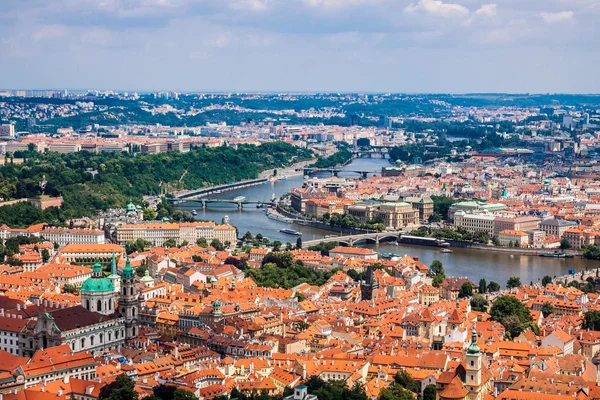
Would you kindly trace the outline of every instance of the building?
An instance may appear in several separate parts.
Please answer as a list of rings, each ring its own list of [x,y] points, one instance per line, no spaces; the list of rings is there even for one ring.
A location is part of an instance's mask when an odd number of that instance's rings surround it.
[[[508,246],[512,243],[515,246],[518,242],[518,247],[523,247],[528,245],[529,241],[529,234],[525,232],[517,230],[508,230],[508,229],[500,232],[498,236],[499,241],[502,246]]]
[[[196,243],[197,239],[204,238],[210,243],[213,239],[217,239],[222,243],[228,242],[232,244],[237,242],[237,237],[235,227],[227,224],[217,225],[213,222],[189,222],[187,223],[158,223],[124,224],[117,228],[117,241],[122,244],[139,239],[142,239],[150,242],[155,246],[162,246],[166,240],[173,239],[178,245],[186,241],[189,243]]]
[[[115,254],[121,257],[125,255],[125,252],[123,248],[114,244],[68,244],[59,253],[64,260],[71,263],[77,263],[90,264],[97,261],[108,263]]]
[[[565,232],[569,229],[577,226],[577,223],[573,221],[569,221],[564,219],[548,218],[540,222],[539,228],[545,232],[547,236],[551,236],[562,237]]]
[[[15,135],[15,130],[14,125],[10,124],[4,124],[0,125],[0,137],[14,137]]]
[[[419,224],[420,216],[419,210],[414,208],[410,203],[404,202],[397,202],[393,203],[382,203],[374,213],[375,219],[382,219],[384,227],[391,229],[397,229],[411,225],[415,225]]]
[[[405,202],[411,204],[411,206],[419,212],[419,219],[421,222],[425,222],[429,220],[430,216],[433,215],[434,209],[434,204],[429,196],[420,196],[416,197],[407,197],[402,200]]]
[[[367,248],[349,247],[339,246],[332,249],[329,253],[330,257],[335,257],[337,256],[345,258],[357,258],[365,260],[378,260],[378,254],[372,250]]]
[[[473,233],[478,232],[484,232],[488,234],[488,236],[493,236],[494,232],[495,224],[495,216],[490,214],[468,214],[463,211],[457,211],[454,215],[454,225],[457,227],[462,227]]]
[[[69,244],[105,244],[105,237],[104,232],[100,230],[82,229],[53,228],[47,227],[40,233],[43,238],[53,243],[56,243],[62,246]]]
[[[470,283],[473,289],[473,293],[477,292],[479,287],[467,278],[454,277],[450,277],[443,280],[439,288],[440,290],[440,297],[447,300],[456,300],[460,294],[461,288],[464,283]]]
[[[523,216],[519,217],[496,217],[494,221],[494,236],[498,236],[501,231],[508,230],[517,231],[521,231],[538,230],[540,223],[541,219],[536,217],[530,216]]]

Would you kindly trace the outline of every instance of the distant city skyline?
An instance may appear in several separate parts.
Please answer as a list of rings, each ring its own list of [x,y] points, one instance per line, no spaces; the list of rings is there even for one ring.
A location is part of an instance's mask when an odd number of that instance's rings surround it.
[[[231,92],[281,93],[285,92],[408,93],[599,93],[600,33],[597,21],[600,17],[600,0],[551,0],[543,2],[530,0],[325,0],[58,0],[51,2],[34,0],[27,2],[3,2],[0,6],[0,50],[3,60],[0,66],[0,89],[88,89],[148,92],[163,91],[224,93]]]

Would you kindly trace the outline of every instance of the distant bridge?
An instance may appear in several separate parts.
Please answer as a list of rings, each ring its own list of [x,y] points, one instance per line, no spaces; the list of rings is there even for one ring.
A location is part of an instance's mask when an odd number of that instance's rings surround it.
[[[368,148],[358,148],[352,151],[353,156],[357,158],[361,158],[365,156],[369,158],[373,158],[373,155],[378,155],[382,158],[386,158],[386,155],[389,159],[389,149],[392,147],[380,146],[371,146]]]
[[[303,241],[303,247],[308,247],[316,245],[323,242],[336,242],[340,245],[353,246],[357,244],[378,243],[384,241],[396,241],[402,233],[400,230],[395,232],[377,232],[353,235],[339,236],[328,238],[324,238],[316,240]]]
[[[355,173],[361,175],[361,177],[366,178],[368,177],[368,174],[375,174],[380,173],[380,171],[364,170],[350,170],[339,168],[316,168],[306,167],[301,169],[306,177],[313,174],[326,172],[331,174],[331,176],[337,176],[341,172],[346,172]]]
[[[269,180],[266,178],[259,179],[248,180],[205,188],[201,188],[199,189],[182,192],[175,196],[173,201],[179,200],[183,200],[192,199],[199,197],[207,196],[211,194],[216,194],[227,191],[237,189],[258,185],[266,182]]]
[[[273,198],[269,201],[259,201],[249,200],[244,197],[229,199],[208,199],[204,198],[192,199],[182,199],[172,198],[168,200],[174,204],[186,204],[190,205],[194,204],[198,204],[199,208],[206,209],[209,204],[232,204],[237,205],[238,209],[243,209],[245,205],[257,205],[262,204],[268,207],[270,207],[276,204],[276,202]]]

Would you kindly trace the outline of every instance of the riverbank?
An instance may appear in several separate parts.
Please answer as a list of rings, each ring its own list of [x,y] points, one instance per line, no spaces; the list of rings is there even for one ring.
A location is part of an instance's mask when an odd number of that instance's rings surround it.
[[[310,163],[314,161],[314,157],[313,159],[299,162],[294,164],[289,167],[283,168],[278,168],[266,170],[259,174],[259,178],[267,178],[272,177],[275,170],[277,170],[277,178],[284,177],[288,177],[303,176],[303,171],[297,171],[297,169],[301,169],[305,167]]]

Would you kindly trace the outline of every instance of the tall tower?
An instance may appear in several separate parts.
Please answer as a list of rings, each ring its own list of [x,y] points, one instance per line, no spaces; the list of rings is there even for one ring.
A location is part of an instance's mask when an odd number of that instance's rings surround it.
[[[92,276],[84,282],[80,290],[82,306],[86,308],[87,310],[105,315],[112,315],[114,312],[114,287],[112,281],[104,276],[101,264],[98,261],[94,264],[93,269]]]
[[[376,278],[374,276],[374,272],[370,264],[367,268],[365,280],[360,287],[362,300],[371,300],[377,296],[378,283]]]
[[[117,297],[120,292],[120,282],[121,278],[120,277],[117,273],[115,255],[113,250],[111,264],[111,273],[108,277],[109,280],[113,283],[115,295]]]
[[[138,333],[138,318],[139,306],[138,293],[135,282],[134,272],[130,265],[129,259],[127,259],[126,264],[121,275],[121,289],[119,299],[119,309],[120,313],[125,319],[125,334],[126,340],[132,339],[136,337]]]
[[[482,354],[478,345],[477,344],[477,333],[475,329],[473,329],[471,343],[468,348],[465,357],[466,370],[465,385],[471,394],[470,398],[475,399],[479,399],[483,397],[482,382]]]

